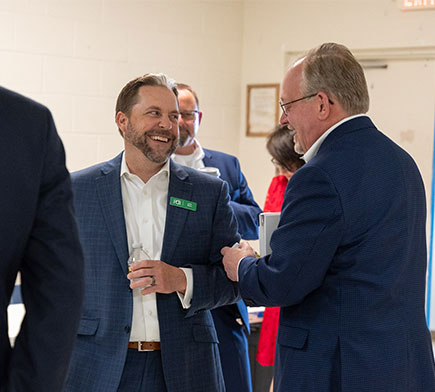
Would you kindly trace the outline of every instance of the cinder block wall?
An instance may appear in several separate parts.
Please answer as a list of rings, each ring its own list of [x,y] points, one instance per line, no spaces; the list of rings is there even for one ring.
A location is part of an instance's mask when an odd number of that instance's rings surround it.
[[[243,1],[204,1],[164,0],[158,1],[106,0],[1,0],[0,5],[0,85],[12,89],[46,104],[52,111],[60,134],[65,145],[69,170],[76,170],[112,157],[122,149],[122,141],[114,122],[114,108],[117,95],[126,82],[139,75],[149,72],[163,72],[175,79],[190,84],[197,90],[204,115],[199,139],[203,145],[237,154],[240,128],[240,90],[242,43]]]

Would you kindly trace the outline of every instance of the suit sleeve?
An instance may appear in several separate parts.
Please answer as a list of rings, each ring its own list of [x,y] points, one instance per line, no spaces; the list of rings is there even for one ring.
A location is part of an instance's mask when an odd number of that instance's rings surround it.
[[[239,227],[239,232],[244,240],[254,240],[258,239],[258,225],[259,215],[262,211],[254,199],[251,191],[248,186],[246,179],[241,170],[238,160],[236,160],[236,166],[235,170],[237,173],[238,189],[233,192],[232,199],[230,204],[234,211]]]
[[[26,313],[20,332],[16,340],[10,367],[11,371],[8,383],[8,391],[58,391],[62,390],[80,318],[83,290],[83,260],[72,205],[72,194],[69,174],[65,166],[65,158],[62,144],[57,134],[50,112],[46,108],[40,135],[45,139],[44,150],[39,153],[44,155],[37,208],[32,230],[28,240],[21,268],[22,292]]]
[[[285,195],[280,223],[271,238],[272,254],[258,259],[250,257],[244,258],[239,264],[239,278],[242,295],[247,302],[268,306],[290,306],[300,303],[310,293],[320,286],[335,254],[344,229],[344,219],[339,196],[333,184],[325,172],[315,167],[306,167],[297,172],[290,181]]]
[[[232,210],[229,204],[228,185],[222,181],[214,215],[210,253],[209,260],[209,264],[203,265],[189,265],[193,271],[193,280],[194,284],[192,301],[191,306],[188,311],[187,316],[193,315],[204,310],[211,309],[236,302],[241,299],[238,284],[229,280],[226,275],[222,262],[221,248],[225,246],[231,246],[236,242],[240,242],[240,237],[237,231],[237,224]]]

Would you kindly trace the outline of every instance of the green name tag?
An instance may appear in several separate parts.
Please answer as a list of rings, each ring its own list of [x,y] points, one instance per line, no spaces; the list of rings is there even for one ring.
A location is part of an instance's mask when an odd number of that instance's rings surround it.
[[[174,197],[170,197],[170,205],[173,206],[183,208],[188,210],[195,211],[197,210],[197,203],[190,201]]]

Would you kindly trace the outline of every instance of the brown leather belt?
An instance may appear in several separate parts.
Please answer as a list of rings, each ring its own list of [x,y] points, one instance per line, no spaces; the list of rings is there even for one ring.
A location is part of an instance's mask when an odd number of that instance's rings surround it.
[[[129,342],[128,344],[128,348],[131,349],[135,349],[139,351],[153,351],[160,350],[160,342],[148,342],[142,341],[140,342]]]

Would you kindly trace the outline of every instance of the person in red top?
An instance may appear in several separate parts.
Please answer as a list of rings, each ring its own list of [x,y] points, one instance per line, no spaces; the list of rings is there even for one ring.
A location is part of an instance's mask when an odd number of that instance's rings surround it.
[[[304,163],[300,155],[294,151],[293,133],[286,126],[278,125],[268,137],[266,147],[272,157],[271,161],[275,165],[277,174],[272,180],[268,189],[264,206],[264,212],[280,212],[284,197],[286,187],[289,180],[297,169],[301,167]],[[266,307],[264,314],[260,334],[256,358],[259,363],[263,366],[274,366],[274,361],[277,331],[280,307]]]

